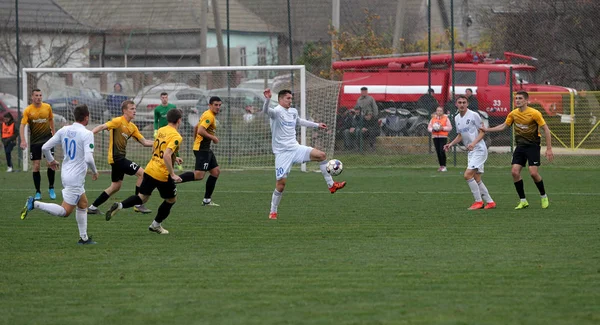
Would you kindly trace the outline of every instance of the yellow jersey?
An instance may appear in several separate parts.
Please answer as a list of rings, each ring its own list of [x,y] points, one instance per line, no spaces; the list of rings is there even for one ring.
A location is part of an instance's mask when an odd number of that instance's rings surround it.
[[[514,124],[515,138],[517,145],[526,145],[535,144],[540,145],[541,141],[540,131],[540,127],[544,126],[546,123],[540,112],[534,108],[528,107],[522,112],[518,109],[511,111],[508,115],[505,122],[508,127]]]
[[[126,120],[124,116],[120,116],[112,119],[111,121],[106,122],[109,132],[109,136],[108,163],[111,164],[118,160],[122,159],[126,157],[126,151],[127,141],[132,137],[141,143],[144,138],[135,124]]]
[[[204,112],[201,116],[197,125],[197,128],[204,127],[210,135],[215,135],[216,131],[216,118],[214,113],[209,109]],[[194,143],[193,150],[198,151],[208,151],[210,148],[211,140],[207,138],[206,139],[200,135],[196,134]]]
[[[52,107],[46,103],[41,103],[40,107],[37,107],[33,104],[27,106],[23,112],[23,116],[20,124],[28,124],[30,131],[30,144],[35,144],[44,143],[52,137],[52,131],[50,126],[50,122],[53,118]]]
[[[173,152],[171,158],[173,163],[182,141],[182,137],[174,127],[168,125],[159,129],[154,143],[152,157],[145,169],[144,172],[159,181],[167,182],[169,175],[169,173],[164,160],[164,154],[167,148],[170,148]]]

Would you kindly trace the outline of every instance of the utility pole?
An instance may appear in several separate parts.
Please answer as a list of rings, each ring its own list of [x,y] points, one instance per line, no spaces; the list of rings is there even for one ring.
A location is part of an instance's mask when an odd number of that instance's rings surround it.
[[[340,0],[332,0],[332,26],[335,32],[339,32],[340,26]],[[334,44],[337,39],[337,37],[335,33],[332,37],[331,61],[334,62],[338,59]]]
[[[216,32],[217,44],[219,58],[219,62],[220,66],[225,66],[226,64],[224,46],[222,37],[222,33],[218,8],[218,1],[216,0],[211,0],[213,12],[215,27]]]
[[[393,53],[398,55],[400,47],[400,39],[402,38],[403,34],[404,25],[405,11],[406,0],[397,0],[396,14],[395,23],[393,43]]]

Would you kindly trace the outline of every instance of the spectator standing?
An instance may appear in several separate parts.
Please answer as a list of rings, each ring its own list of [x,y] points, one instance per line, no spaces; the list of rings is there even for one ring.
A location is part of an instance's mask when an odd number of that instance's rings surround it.
[[[446,154],[444,150],[444,146],[447,142],[448,137],[448,133],[452,130],[452,126],[448,117],[444,112],[444,108],[442,106],[438,106],[435,113],[430,122],[428,126],[429,133],[432,133],[433,142],[436,150],[438,161],[440,166],[438,170],[440,172],[447,172],[446,163]]]
[[[3,117],[2,128],[1,134],[2,142],[6,156],[7,168],[6,172],[13,172],[13,167],[11,154],[13,149],[16,145],[16,140],[19,133],[19,129],[12,116],[10,113],[6,113]]]
[[[434,90],[430,88],[427,93],[423,95],[418,99],[417,103],[420,108],[426,109],[429,113],[433,114],[438,106],[439,106],[439,102],[437,100],[434,96]]]
[[[361,95],[358,99],[354,108],[359,110],[361,115],[364,116],[370,111],[374,117],[378,117],[378,108],[376,102],[374,98],[368,94],[368,87],[361,87]]]
[[[467,88],[465,91],[465,96],[467,97],[468,105],[468,109],[472,110],[473,111],[478,112],[479,108],[478,103],[478,101],[471,88]]]
[[[111,119],[112,118],[121,115],[121,105],[124,101],[128,99],[125,95],[122,94],[123,88],[121,84],[117,82],[113,87],[113,93],[108,95],[106,99],[108,109],[109,109]]]

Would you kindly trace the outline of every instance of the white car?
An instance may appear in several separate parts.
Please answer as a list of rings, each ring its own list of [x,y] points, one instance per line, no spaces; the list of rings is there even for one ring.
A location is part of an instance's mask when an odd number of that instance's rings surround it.
[[[137,107],[136,117],[135,117],[134,122],[139,128],[143,128],[143,127],[154,123],[154,109],[161,104],[160,95],[161,93],[166,92],[169,96],[169,102],[179,107],[174,99],[176,98],[175,93],[182,90],[191,89],[186,83],[164,83],[162,84],[158,84],[146,86],[140,91],[138,93],[133,100]]]

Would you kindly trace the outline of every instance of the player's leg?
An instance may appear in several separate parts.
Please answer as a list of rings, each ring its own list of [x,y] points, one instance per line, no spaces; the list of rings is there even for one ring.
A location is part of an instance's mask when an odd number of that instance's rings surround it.
[[[124,173],[117,163],[117,162],[111,164],[111,185],[100,194],[88,208],[88,214],[101,214],[98,207],[107,201],[112,195],[120,190],[124,177]]]
[[[486,204],[484,209],[492,209],[496,207],[496,204],[489,193],[489,192],[482,179],[483,171],[483,166],[476,172],[474,177],[478,185],[481,196]]]
[[[137,195],[140,191],[141,184],[143,180],[144,176],[144,169],[135,163],[133,162],[129,162],[129,167],[125,169],[125,173],[129,175],[134,175],[137,177],[135,193]],[[151,210],[145,207],[143,203],[134,206],[134,211],[139,212],[144,214],[148,214],[152,212]]]
[[[49,189],[48,190],[50,199],[55,200],[56,196],[54,188],[55,178],[55,170],[53,169],[47,164],[47,176],[49,185]],[[54,148],[51,148],[51,151],[53,155],[54,153]]]
[[[269,217],[271,219],[277,219],[278,211],[278,207],[281,201],[283,192],[285,188],[287,176],[288,176],[290,171],[293,164],[293,159],[294,151],[287,151],[289,152],[280,153],[275,155],[275,163],[276,181],[276,185],[272,195],[271,205]]]
[[[315,161],[319,162],[319,167],[331,193],[335,193],[337,190],[342,189],[346,185],[346,181],[340,182],[335,182],[332,177],[327,171],[326,168],[327,162],[326,155],[324,152],[314,148],[303,146],[299,146],[301,147],[297,150],[296,161],[297,162]],[[308,159],[302,157],[302,161],[297,160],[302,156],[307,154],[308,152]]]
[[[474,210],[483,208],[483,203],[481,194],[475,178],[476,173],[477,169],[471,169],[467,168],[463,175],[466,182],[474,198],[474,203],[467,209]]]
[[[153,191],[156,187],[157,181],[149,175],[144,173],[142,182],[140,185],[140,192],[136,195],[132,195],[126,199],[121,202],[114,203],[109,210],[105,213],[106,221],[109,221],[120,210],[142,205],[143,203],[147,202]]]
[[[182,180],[181,183],[193,181],[198,181],[203,179],[208,167],[208,162],[205,162],[204,156],[201,152],[197,150],[193,150],[195,158],[195,170],[192,172],[186,172],[179,175]]]
[[[526,166],[527,160],[527,154],[525,149],[521,146],[517,146],[513,154],[511,173],[513,179],[514,185],[520,200],[518,205],[514,209],[520,209],[527,208],[529,205],[526,199],[524,188],[523,180],[521,176],[522,167]]]
[[[96,242],[92,240],[91,236],[88,236],[87,231],[87,214],[88,200],[85,192],[80,195],[79,200],[77,203],[76,215],[76,219],[80,236],[79,242],[77,243],[81,245],[96,244]],[[65,192],[63,189],[63,198]]]
[[[177,192],[175,183],[170,177],[167,182],[160,182],[156,185],[161,197],[165,201],[158,207],[157,215],[148,229],[153,232],[160,234],[167,234],[170,232],[162,227],[162,222],[169,216],[171,209],[176,202],[176,196]]]
[[[545,189],[543,180],[539,172],[540,161],[541,155],[540,153],[541,147],[536,145],[537,146],[531,146],[527,148],[527,152],[528,166],[529,173],[539,191],[541,198],[541,205],[543,209],[548,208],[549,202]]]
[[[220,206],[212,201],[212,194],[215,188],[217,180],[220,174],[220,169],[217,162],[216,158],[212,151],[208,151],[208,168],[209,176],[206,182],[205,193],[203,200],[203,206]]]

